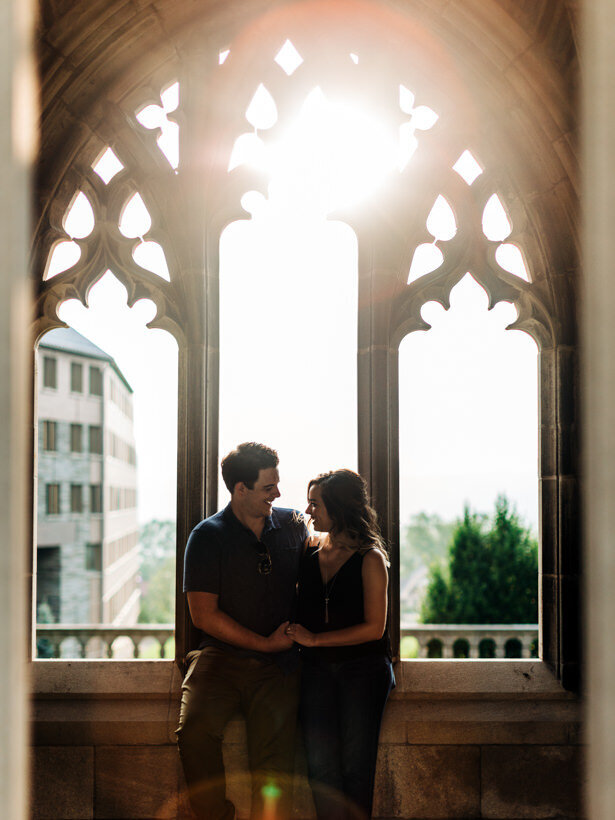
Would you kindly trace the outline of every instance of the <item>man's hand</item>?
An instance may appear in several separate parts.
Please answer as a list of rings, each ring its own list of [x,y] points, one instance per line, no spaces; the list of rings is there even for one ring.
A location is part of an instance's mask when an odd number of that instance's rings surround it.
[[[286,633],[292,640],[301,645],[308,647],[315,647],[317,642],[315,633],[312,633],[300,624],[290,624],[287,628]]]
[[[267,639],[267,652],[280,652],[291,648],[293,644],[292,638],[287,635],[286,631],[289,625],[288,621],[281,624]]]

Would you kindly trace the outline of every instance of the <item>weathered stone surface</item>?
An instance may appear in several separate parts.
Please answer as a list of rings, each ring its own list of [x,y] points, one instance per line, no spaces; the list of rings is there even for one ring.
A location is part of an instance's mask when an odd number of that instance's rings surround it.
[[[561,598],[564,611],[564,622],[565,628],[561,648],[561,663],[573,663],[579,659],[582,637],[580,617],[580,606],[581,580],[579,576],[573,575],[561,575]]]
[[[94,818],[132,818],[156,818],[160,820],[171,820],[177,817],[179,784],[179,758],[175,747],[135,747],[118,746],[97,748],[96,753]]]
[[[480,750],[476,747],[446,746],[402,747],[403,746],[381,747],[376,778],[376,799],[373,816],[397,818],[471,818],[479,816],[480,796]]]
[[[542,657],[552,659],[554,663],[557,656],[559,615],[558,606],[558,593],[559,579],[557,575],[548,575],[544,572],[540,577],[540,587],[539,591],[542,601],[541,619],[542,623]]]
[[[552,575],[556,572],[558,556],[556,550],[546,547],[556,543],[558,531],[558,507],[557,503],[558,487],[557,479],[553,477],[544,477],[539,480],[539,495],[541,514],[542,536],[542,574],[547,575]],[[544,428],[541,433],[545,434]]]
[[[402,701],[390,699],[386,706],[380,734],[380,744],[387,744],[406,743],[406,721],[408,718],[408,712],[412,707]]]
[[[62,818],[66,820],[81,820],[93,817],[94,765],[94,748],[74,746],[70,748],[62,747],[36,747],[32,753],[32,769],[30,795],[31,805],[31,815],[34,820],[42,820]]]
[[[578,725],[559,722],[522,721],[518,722],[497,722],[489,720],[476,721],[428,721],[407,723],[407,742],[412,745],[423,744],[481,745],[490,744],[504,745],[511,744],[534,745],[565,745],[578,736]]]
[[[470,695],[480,699],[491,694],[504,695],[547,695],[557,697],[565,697],[561,687],[546,664],[538,660],[519,660],[439,659],[435,660],[410,660],[397,664],[395,671],[398,684],[392,696],[393,702],[398,698],[414,698],[434,694],[450,696],[459,695]]]
[[[179,692],[182,676],[174,662],[170,660],[154,660],[124,661],[106,660],[88,661],[78,659],[69,661],[39,661],[32,666],[32,687],[34,692],[52,696],[103,696],[107,694],[115,697],[138,692],[142,697],[158,697]]]
[[[517,26],[511,18],[506,19],[503,15],[498,18],[499,11],[494,8],[487,9],[486,4],[474,1],[465,3],[449,3],[443,14],[458,31],[472,33],[477,46],[490,61],[493,66],[503,70],[521,53],[530,45],[531,41],[527,33]]]
[[[562,570],[563,574],[579,575],[582,571],[582,555],[579,508],[579,490],[576,479],[572,477],[562,477],[559,484],[560,529],[562,541]]]
[[[97,746],[114,745],[145,746],[166,745],[174,740],[174,730],[177,725],[178,704],[176,700],[169,701],[160,699],[134,701],[102,698],[98,700],[55,700],[33,703],[33,740],[36,745],[51,745],[76,746],[91,745]]]
[[[566,171],[567,176],[573,185],[576,192],[578,187],[578,180],[580,176],[576,141],[572,132],[564,135],[553,143],[554,149],[557,153]]]
[[[529,748],[511,746],[507,747],[483,747],[482,752],[482,777],[481,816],[485,818],[553,818],[574,818],[582,816],[581,796],[582,778],[582,763],[580,748],[550,746]]]
[[[417,797],[414,790],[417,779],[437,778],[442,756],[448,751],[453,779],[468,769],[466,757],[458,764],[457,755],[464,750],[474,756],[479,746],[579,744],[580,703],[564,691],[541,661],[407,661],[397,665],[398,686],[388,704],[382,731],[377,794],[378,816],[395,817],[395,805],[413,815],[441,819],[439,812],[450,809],[452,816],[462,816],[476,791],[472,777],[446,789],[455,802],[443,805],[429,786]],[[134,817],[130,813],[146,794],[145,811],[150,810],[155,796],[144,777],[154,778],[160,801],[156,811],[169,815],[168,799],[173,793],[173,778],[178,776],[177,816],[185,820],[190,817],[173,737],[179,693],[179,679],[171,662],[76,662],[37,663],[33,710],[35,742],[43,746],[93,746],[97,764],[97,785],[90,774],[89,789],[100,798],[96,808],[110,816]],[[229,797],[236,803],[240,819],[249,816],[250,790],[244,721],[237,717],[228,724],[223,748],[228,774]],[[302,746],[297,744],[294,816],[298,820],[314,817]],[[62,771],[65,778],[85,783],[78,765],[68,762]],[[129,670],[142,690],[138,699],[130,688]],[[64,668],[66,689],[62,693],[60,672]],[[94,698],[96,678],[102,692]],[[38,673],[49,669],[47,681]],[[125,762],[136,758],[134,766]]]

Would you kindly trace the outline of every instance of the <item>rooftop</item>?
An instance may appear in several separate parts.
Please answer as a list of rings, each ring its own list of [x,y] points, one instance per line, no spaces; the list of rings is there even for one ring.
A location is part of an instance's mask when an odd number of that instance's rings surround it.
[[[39,344],[40,348],[59,351],[101,360],[109,362],[128,389],[133,392],[132,388],[112,356],[107,353],[87,338],[71,327],[53,329],[44,335]]]

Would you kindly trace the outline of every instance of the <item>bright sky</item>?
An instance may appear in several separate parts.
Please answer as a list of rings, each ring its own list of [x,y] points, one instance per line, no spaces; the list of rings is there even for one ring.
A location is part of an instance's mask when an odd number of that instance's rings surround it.
[[[418,511],[437,513],[448,520],[460,515],[466,502],[476,511],[492,512],[497,493],[503,492],[515,503],[520,515],[537,530],[538,512],[537,346],[525,332],[504,330],[515,319],[517,311],[508,303],[499,303],[489,312],[487,294],[467,273],[465,278],[453,289],[449,311],[433,301],[423,307],[422,316],[432,327],[428,332],[415,332],[404,339],[400,347],[400,513],[402,522]]]
[[[220,454],[244,440],[260,440],[280,450],[282,505],[304,508],[306,482],[317,473],[342,466],[356,467],[356,370],[357,240],[348,226],[325,218],[333,209],[365,198],[408,162],[420,161],[421,142],[438,117],[427,106],[415,106],[412,93],[400,86],[400,107],[410,118],[394,142],[367,113],[326,99],[318,88],[309,95],[301,113],[277,145],[268,147],[260,135],[276,122],[275,102],[261,85],[246,113],[248,131],[239,137],[231,156],[230,167],[246,162],[264,167],[271,179],[267,197],[248,191],[241,202],[251,218],[228,226],[221,239],[221,353]],[[465,501],[480,511],[491,511],[497,492],[506,492],[529,523],[537,523],[537,347],[525,333],[503,330],[516,316],[513,306],[502,303],[489,312],[485,292],[468,276],[454,289],[449,312],[432,302],[422,310],[433,329],[412,334],[400,347],[400,414],[401,520],[422,509],[449,518],[460,515]],[[109,273],[91,290],[89,310],[74,301],[63,304],[59,316],[112,355],[134,388],[140,520],[175,516],[177,349],[169,334],[144,328],[154,309],[143,301],[129,311],[123,287]],[[408,276],[411,280],[440,264],[441,254],[435,240],[449,239],[456,229],[452,207],[441,197],[426,221],[435,243],[420,246]],[[486,235],[501,242],[497,257],[504,268],[528,278],[518,247],[504,242],[512,227],[497,196],[486,207],[483,224]],[[175,136],[165,116],[177,106],[177,87],[172,85],[163,95],[163,106],[148,106],[137,117],[145,128],[164,127],[159,144],[174,169],[180,163]],[[151,220],[139,196],[125,209],[120,228],[126,236],[145,237]],[[140,241],[134,258],[167,279],[163,251],[155,243]],[[72,237],[89,235],[93,217],[82,197],[65,222]],[[56,252],[46,278],[66,268],[72,249],[67,242],[62,253]],[[470,174],[473,158],[467,158],[461,175]],[[219,501],[226,504],[227,492],[222,489]]]

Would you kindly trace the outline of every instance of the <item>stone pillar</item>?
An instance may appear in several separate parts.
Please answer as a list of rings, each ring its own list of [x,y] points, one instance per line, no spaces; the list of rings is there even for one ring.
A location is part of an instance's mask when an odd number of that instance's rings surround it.
[[[521,640],[521,644],[522,648],[521,655],[522,658],[528,659],[532,657],[531,646],[533,638],[527,637]]]
[[[584,79],[584,94],[582,143],[584,147],[584,262],[581,324],[584,427],[581,440],[585,442],[584,463],[584,535],[587,568],[585,592],[588,647],[588,668],[587,672],[589,753],[588,758],[588,815],[594,820],[608,820],[612,815],[615,802],[615,665],[612,630],[615,619],[615,550],[613,544],[615,533],[615,359],[615,279],[614,275],[615,237],[612,218],[615,211],[615,6],[611,0],[594,0],[581,5],[583,16],[582,64]]]
[[[446,640],[442,639],[442,659],[451,659],[454,657],[453,644],[453,640]]]
[[[479,634],[478,636],[468,637],[469,651],[469,658],[479,658],[480,654],[480,642],[481,638]]]
[[[30,621],[28,569],[31,565],[32,547],[26,534],[28,491],[28,399],[30,360],[28,349],[31,303],[28,283],[29,209],[30,205],[29,172],[35,150],[36,115],[35,72],[31,57],[33,5],[29,0],[9,0],[0,4],[0,97],[3,113],[0,131],[0,243],[3,259],[0,268],[0,444],[0,721],[3,730],[0,745],[0,790],[3,816],[23,820],[27,815],[26,787],[27,775],[27,662]]]

